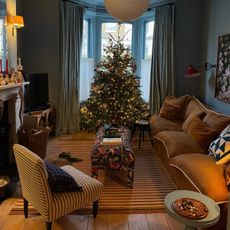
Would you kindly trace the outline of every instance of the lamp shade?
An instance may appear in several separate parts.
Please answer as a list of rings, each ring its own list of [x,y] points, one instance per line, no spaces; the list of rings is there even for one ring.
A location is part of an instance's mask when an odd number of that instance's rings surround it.
[[[193,66],[191,65],[189,66],[187,67],[189,68],[187,68],[185,77],[189,78],[198,77],[202,75],[202,73]]]
[[[19,28],[22,27],[24,27],[24,21],[22,16],[20,16],[16,15],[15,17],[14,15],[13,24],[13,25]]]
[[[105,7],[109,13],[109,14],[118,19],[122,21],[129,21],[137,18],[141,16],[146,10],[149,4],[149,0],[104,0],[105,6]]]

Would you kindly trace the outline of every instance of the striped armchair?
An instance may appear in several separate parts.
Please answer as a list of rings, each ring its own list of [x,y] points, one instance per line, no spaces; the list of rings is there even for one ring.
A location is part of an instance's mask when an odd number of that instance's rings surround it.
[[[48,176],[46,168],[42,159],[36,154],[31,151],[25,147],[18,144],[14,144],[13,148],[20,179],[24,201],[24,214],[26,219],[28,216],[28,202],[30,202],[39,213],[45,218],[46,222],[46,229],[51,230],[52,226],[52,221],[57,219],[82,207],[93,202],[93,216],[96,217],[98,206],[98,202],[103,188],[103,184],[97,180],[92,178],[73,167],[68,165],[61,168],[71,175],[83,188],[83,192],[70,192],[52,193],[48,181]]]

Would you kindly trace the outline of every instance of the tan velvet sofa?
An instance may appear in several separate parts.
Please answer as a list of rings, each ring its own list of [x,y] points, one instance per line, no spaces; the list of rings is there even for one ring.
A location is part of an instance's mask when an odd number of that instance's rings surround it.
[[[221,220],[211,229],[216,229],[220,230],[226,228],[228,197],[228,190],[226,178],[226,166],[217,165],[214,157],[209,155],[208,154],[208,146],[230,122],[230,117],[216,112],[210,109],[193,96],[186,95],[181,97],[176,98],[169,96],[166,97],[163,105],[159,114],[151,116],[150,121],[151,130],[154,146],[165,167],[177,185],[179,189],[186,189],[200,192],[212,198],[219,204],[221,211]],[[198,120],[199,125],[191,128],[193,122],[195,122]]]

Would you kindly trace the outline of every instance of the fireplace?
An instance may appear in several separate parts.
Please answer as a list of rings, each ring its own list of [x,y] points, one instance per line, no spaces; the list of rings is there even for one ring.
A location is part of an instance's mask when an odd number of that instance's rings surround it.
[[[9,158],[8,160],[9,152],[9,134],[10,126],[8,120],[8,102],[6,101],[0,103],[0,141],[1,139],[0,146],[0,168],[2,168],[6,165],[9,164]]]
[[[0,168],[10,163],[14,163],[13,146],[17,142],[18,138],[17,135],[17,131],[22,124],[23,100],[23,95],[25,82],[21,84],[12,84],[8,85],[0,86],[0,137],[1,141],[0,146]]]

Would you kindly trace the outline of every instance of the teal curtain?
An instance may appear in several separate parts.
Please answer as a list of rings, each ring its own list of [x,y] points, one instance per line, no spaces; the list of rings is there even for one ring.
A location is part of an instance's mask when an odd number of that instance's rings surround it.
[[[174,34],[174,15],[175,7],[172,3],[172,5],[167,5],[161,6],[156,8],[155,21],[155,27],[153,39],[153,52],[151,65],[150,88],[150,110],[151,114],[155,114],[159,112],[161,106],[166,95],[174,95]]]
[[[59,95],[59,107],[57,113],[58,117],[56,130],[58,135],[63,134],[78,132],[80,130],[79,107],[80,109],[79,95],[80,73],[80,62],[82,39],[83,27],[83,23],[84,7],[79,6],[75,3],[66,1],[61,1],[60,4],[61,31],[60,29],[61,36],[60,67],[61,77]]]

